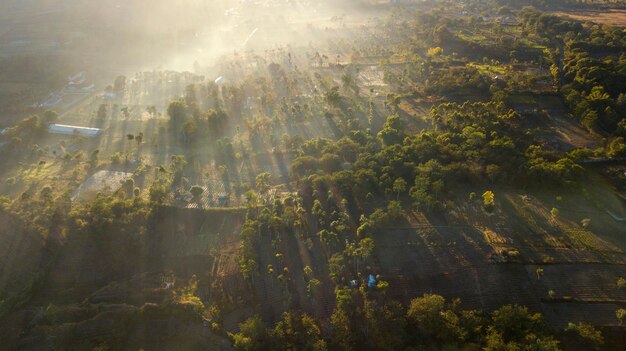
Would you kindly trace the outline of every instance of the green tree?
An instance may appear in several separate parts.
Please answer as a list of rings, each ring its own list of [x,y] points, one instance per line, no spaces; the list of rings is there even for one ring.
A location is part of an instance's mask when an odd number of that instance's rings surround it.
[[[170,119],[171,124],[176,127],[180,126],[186,120],[187,112],[187,106],[184,101],[181,100],[171,101],[167,109],[167,113]]]
[[[491,212],[493,212],[495,205],[495,194],[491,191],[485,191],[482,196],[483,198],[483,205],[486,211]]]
[[[626,320],[626,309],[618,309],[616,312],[616,316],[618,320],[620,325],[623,325]]]
[[[271,176],[270,174],[266,172],[261,172],[263,173],[258,174],[255,179],[255,187],[258,193],[262,194],[266,193],[269,189],[269,181]]]
[[[57,119],[58,121],[58,116],[59,116],[57,112],[50,110],[46,110],[48,111],[45,111],[43,116],[44,122],[45,124],[49,124],[56,123]]]
[[[626,156],[626,144],[623,137],[618,137],[614,139],[610,143],[609,147],[608,156],[611,157],[622,157]]]
[[[191,187],[190,192],[194,198],[195,200],[199,199],[202,194],[203,194],[204,190],[201,186],[195,185]]]
[[[550,212],[552,219],[555,220],[558,218],[559,214],[559,210],[556,208],[552,208]]]
[[[393,191],[396,192],[397,198],[396,200],[399,200],[400,193],[405,192],[407,189],[407,184],[405,180],[401,178],[399,178],[395,180],[393,184]]]
[[[327,350],[326,343],[321,336],[321,332],[319,327],[313,318],[306,314],[302,314],[295,312],[284,312],[282,318],[275,326],[271,333],[273,340],[273,350],[286,350],[321,351]]]
[[[97,112],[96,117],[99,120],[105,120],[107,116],[107,105],[105,104],[100,104]]]
[[[505,343],[522,343],[530,335],[543,336],[547,329],[542,317],[539,313],[531,314],[526,307],[514,305],[507,305],[500,308],[492,313],[492,322],[491,331],[495,332],[502,336]]]
[[[406,316],[409,329],[409,334],[413,336],[413,342],[427,346],[435,346],[439,348],[447,344],[453,345],[460,341],[462,336],[462,330],[459,325],[460,320],[455,310],[457,303],[454,303],[450,306],[446,306],[446,302],[443,296],[427,294],[422,297],[413,299],[410,304]]]
[[[440,47],[432,47],[427,50],[427,56],[430,58],[435,58],[440,56],[443,55],[444,50]]]
[[[570,322],[565,330],[568,342],[580,349],[589,350],[601,350],[604,344],[604,339],[601,331],[597,330],[593,325],[580,322],[576,324]]]
[[[233,341],[235,350],[242,351],[266,351],[272,349],[272,342],[270,332],[259,315],[252,317],[239,325],[240,332],[233,334],[229,334]]]

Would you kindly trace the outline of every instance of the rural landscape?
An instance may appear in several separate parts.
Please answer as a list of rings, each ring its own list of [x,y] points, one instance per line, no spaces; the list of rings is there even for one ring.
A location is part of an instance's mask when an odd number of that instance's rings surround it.
[[[395,350],[577,351],[626,349],[626,2],[619,0],[125,0],[7,0],[0,2],[0,350],[287,350],[334,351]]]

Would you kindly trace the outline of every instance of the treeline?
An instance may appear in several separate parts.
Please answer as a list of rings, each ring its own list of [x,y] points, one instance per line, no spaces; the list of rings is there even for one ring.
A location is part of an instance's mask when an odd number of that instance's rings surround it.
[[[582,323],[576,324],[571,323],[563,330],[551,329],[540,314],[531,312],[525,307],[514,305],[506,305],[490,313],[478,310],[464,310],[460,308],[460,300],[449,301],[438,295],[428,295],[412,300],[408,308],[387,299],[385,289],[368,289],[364,286],[357,289],[336,288],[337,305],[330,319],[330,328],[324,328],[310,316],[297,311],[285,312],[279,322],[273,327],[268,327],[259,316],[252,317],[240,325],[240,332],[231,335],[236,350],[247,351],[278,350],[308,350],[312,351],[333,350],[481,350],[541,350],[546,351],[561,350],[560,340],[564,340],[564,344],[582,350],[601,350],[604,344],[603,334],[591,325]]]
[[[546,35],[553,40],[555,52],[552,72],[560,86],[560,92],[573,115],[590,131],[597,131],[620,137],[626,136],[626,89],[623,82],[626,77],[626,58],[623,53],[626,48],[626,33],[618,28],[604,25],[586,26],[554,16],[542,13],[531,8],[526,8],[519,13],[524,30],[539,36]]]
[[[291,165],[291,177],[306,184],[312,180],[323,178],[351,203],[356,202],[359,208],[367,208],[366,202],[376,197],[385,196],[390,198],[410,196],[417,210],[426,211],[443,207],[446,200],[452,198],[461,184],[509,183],[513,182],[529,186],[535,185],[567,186],[573,184],[583,173],[583,168],[575,162],[590,151],[577,150],[564,154],[546,149],[524,125],[524,119],[517,113],[496,102],[461,103],[447,103],[433,107],[429,117],[436,128],[429,131],[422,131],[414,135],[406,135],[403,119],[396,115],[389,116],[382,130],[376,136],[356,131],[336,142],[320,138],[311,140],[301,145],[298,156]]]

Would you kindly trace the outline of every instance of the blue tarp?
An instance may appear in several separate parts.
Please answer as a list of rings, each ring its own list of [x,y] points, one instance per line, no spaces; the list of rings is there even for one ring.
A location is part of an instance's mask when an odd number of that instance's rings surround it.
[[[370,273],[368,280],[368,287],[370,287],[371,288],[376,286],[377,282],[375,277],[371,274]]]

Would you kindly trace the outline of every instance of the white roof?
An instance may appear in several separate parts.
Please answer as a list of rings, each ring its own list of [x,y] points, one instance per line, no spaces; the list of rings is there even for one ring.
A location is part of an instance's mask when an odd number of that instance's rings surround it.
[[[78,126],[65,125],[59,124],[50,124],[48,130],[50,133],[57,134],[62,134],[69,135],[78,134],[88,136],[95,136],[100,135],[103,129]]]

